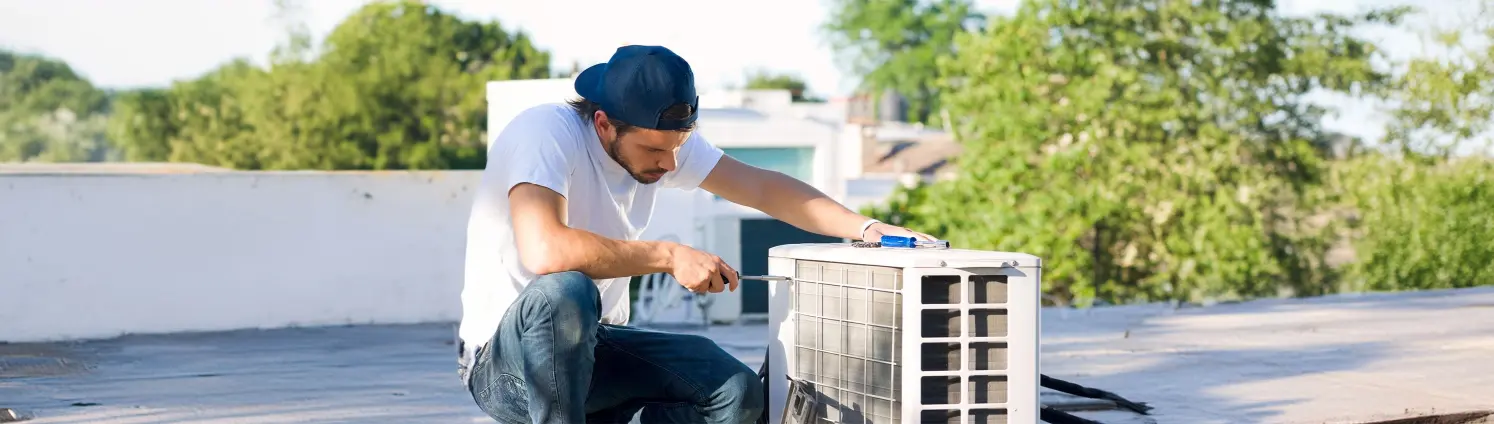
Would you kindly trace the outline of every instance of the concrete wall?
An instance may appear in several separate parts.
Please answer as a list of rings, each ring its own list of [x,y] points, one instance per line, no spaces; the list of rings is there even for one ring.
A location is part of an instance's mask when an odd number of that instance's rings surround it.
[[[459,320],[466,219],[479,172],[322,173],[318,172],[227,172],[190,174],[0,174],[0,340],[11,342],[110,337],[124,334],[371,323],[443,322]],[[661,208],[645,238],[672,237],[693,245],[699,235],[692,208]],[[660,198],[696,204],[701,194],[667,190]]]
[[[457,319],[467,211],[478,172],[392,173],[227,173],[176,175],[58,175],[0,176],[0,341],[107,337],[129,332],[163,332],[378,322],[412,322]]]

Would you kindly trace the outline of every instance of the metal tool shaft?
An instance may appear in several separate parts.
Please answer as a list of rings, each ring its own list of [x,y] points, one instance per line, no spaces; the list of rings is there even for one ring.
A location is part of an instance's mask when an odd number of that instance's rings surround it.
[[[769,281],[789,281],[793,279],[789,277],[775,276],[760,276],[742,275],[738,274],[738,280],[746,280]],[[725,277],[724,273],[722,276]]]
[[[771,281],[789,281],[793,279],[789,277],[775,276],[757,276],[743,275],[738,277],[740,281],[741,280],[748,280]]]

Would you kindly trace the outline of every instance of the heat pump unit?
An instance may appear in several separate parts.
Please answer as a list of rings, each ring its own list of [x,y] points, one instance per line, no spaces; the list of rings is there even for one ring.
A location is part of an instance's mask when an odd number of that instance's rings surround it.
[[[769,251],[769,270],[772,275],[791,276],[793,280],[770,285],[770,348],[768,354],[769,415],[771,423],[1038,423],[1040,259],[1029,254],[955,249],[922,249],[859,247],[839,243],[783,245]],[[800,381],[798,394],[791,393],[790,380]]]

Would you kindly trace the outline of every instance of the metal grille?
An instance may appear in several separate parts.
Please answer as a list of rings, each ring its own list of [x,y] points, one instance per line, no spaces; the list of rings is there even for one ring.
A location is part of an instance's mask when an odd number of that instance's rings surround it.
[[[905,333],[903,315],[903,280],[902,269],[798,260],[792,291],[795,361],[792,369],[797,379],[813,383],[819,408],[813,413],[817,422],[864,424],[900,423],[902,407],[923,409],[917,416],[919,422],[980,423],[1006,423],[1006,409],[972,406],[1007,403],[1007,283],[1005,276],[930,275],[909,290],[919,290],[921,327]],[[906,398],[901,386],[905,364],[911,363],[919,385]],[[917,358],[902,358],[904,339],[917,345]]]
[[[828,423],[898,423],[900,410],[901,340],[901,269],[803,261],[799,261],[792,300],[796,326],[795,339],[796,359],[795,370],[800,379],[811,382],[816,389],[819,408],[815,413],[817,420]]]

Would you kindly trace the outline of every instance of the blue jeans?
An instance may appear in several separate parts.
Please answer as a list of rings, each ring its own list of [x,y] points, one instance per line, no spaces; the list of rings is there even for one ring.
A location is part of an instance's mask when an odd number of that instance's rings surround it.
[[[595,282],[577,271],[546,275],[529,284],[505,313],[498,330],[489,343],[477,351],[471,371],[471,392],[479,408],[501,423],[628,423],[640,410],[642,423],[754,423],[764,411],[763,386],[755,372],[705,337],[600,324],[600,295]]]

